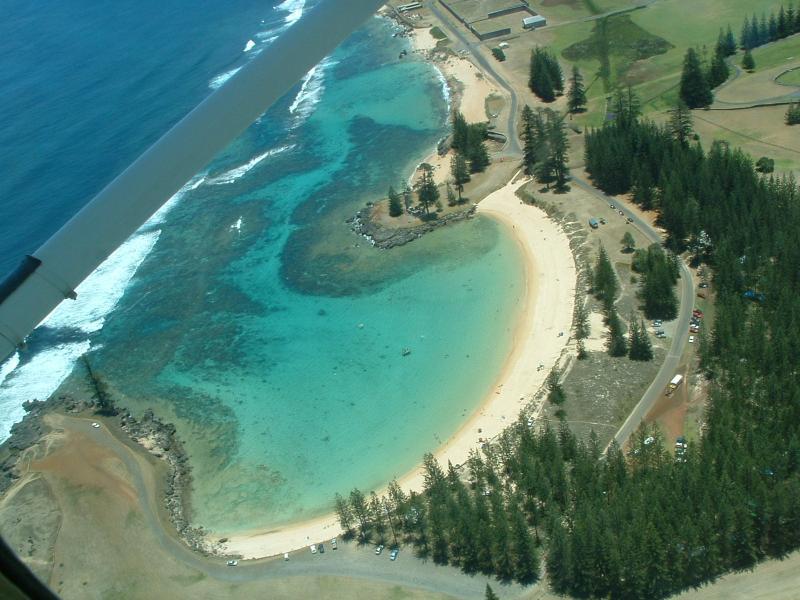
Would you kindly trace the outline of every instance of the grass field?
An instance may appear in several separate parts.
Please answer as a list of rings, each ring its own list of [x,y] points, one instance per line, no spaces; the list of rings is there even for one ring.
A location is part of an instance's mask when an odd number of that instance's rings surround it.
[[[796,69],[783,74],[776,81],[782,85],[791,86],[796,86],[800,87],[800,69]]]
[[[548,23],[555,24],[565,23],[595,15],[626,8],[638,4],[633,0],[543,0],[545,1],[532,3],[533,8],[547,18]]]
[[[800,62],[800,34],[796,34],[782,40],[754,49],[752,53],[756,64],[756,70],[768,69],[774,67],[785,65],[788,67],[794,62]]]
[[[577,22],[551,29],[550,45],[561,58],[580,68],[588,84],[595,82],[587,91],[589,99],[605,97],[614,87],[632,85],[642,100],[646,112],[662,110],[674,104],[684,55],[688,47],[706,47],[706,53],[712,49],[720,29],[730,25],[737,37],[745,16],[777,9],[779,3],[772,0],[703,0],[699,2],[690,0],[662,0],[644,8],[599,21]],[[771,54],[784,52],[761,48],[765,65],[773,60]],[[691,19],[687,15],[702,15],[703,19]]]
[[[700,136],[704,146],[708,147],[713,140],[727,141],[732,147],[738,147],[751,155],[755,160],[762,156],[766,156],[775,160],[775,169],[778,173],[793,171],[796,177],[800,175],[800,137],[796,128],[785,125],[784,120],[786,106],[773,106],[745,110],[727,111],[694,111],[694,129]]]

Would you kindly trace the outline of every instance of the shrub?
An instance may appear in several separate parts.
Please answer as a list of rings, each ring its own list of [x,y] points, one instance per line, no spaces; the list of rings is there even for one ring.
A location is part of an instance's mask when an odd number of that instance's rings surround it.
[[[501,62],[502,62],[506,60],[506,58],[505,54],[501,48],[497,47],[491,49],[494,58]]]

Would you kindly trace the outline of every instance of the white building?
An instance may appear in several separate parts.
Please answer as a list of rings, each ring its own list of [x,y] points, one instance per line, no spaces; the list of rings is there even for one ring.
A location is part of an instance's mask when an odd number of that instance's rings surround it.
[[[546,18],[540,15],[536,15],[523,18],[523,28],[528,29],[535,29],[546,25]]]

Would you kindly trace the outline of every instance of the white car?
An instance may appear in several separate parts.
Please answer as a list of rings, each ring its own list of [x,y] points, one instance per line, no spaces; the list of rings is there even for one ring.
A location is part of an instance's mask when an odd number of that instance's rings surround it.
[[[238,565],[238,560],[228,560],[226,564],[230,567],[234,567]]]
[[[90,425],[95,429],[100,428],[100,424],[98,422],[94,422]]]
[[[317,548],[315,544],[311,544],[310,546],[310,550],[312,554],[316,554],[317,552]]]
[[[690,335],[688,339],[689,344],[690,343],[694,343],[695,340],[695,336],[691,335]]]

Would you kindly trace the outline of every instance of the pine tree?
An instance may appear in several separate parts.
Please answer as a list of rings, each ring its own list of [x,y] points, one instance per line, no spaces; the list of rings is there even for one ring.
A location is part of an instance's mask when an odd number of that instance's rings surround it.
[[[710,87],[715,88],[725,82],[729,76],[729,69],[727,63],[725,62],[726,52],[723,40],[717,46],[708,72],[707,79]]]
[[[724,40],[725,55],[730,56],[735,55],[737,46],[735,38],[730,25],[728,25],[725,35]]]
[[[452,137],[451,147],[458,152],[466,153],[468,146],[468,137],[469,127],[463,114],[458,111],[454,111],[452,115],[453,139]]]
[[[458,196],[458,202],[461,203],[464,186],[471,179],[468,167],[466,161],[460,152],[456,152],[451,159],[451,173]]]
[[[618,282],[612,265],[607,253],[601,244],[599,251],[593,274],[593,290],[595,295],[598,299],[604,301],[605,306],[612,306],[618,290]]]
[[[768,23],[768,31],[769,41],[776,41],[779,37],[779,31],[778,22],[776,17],[773,12],[770,16]]]
[[[550,53],[543,49],[537,47],[532,51],[529,78],[529,87],[543,102],[551,102],[555,100],[556,92],[563,91],[563,75],[557,61]]]
[[[468,132],[468,144],[467,157],[469,161],[470,173],[483,172],[490,163],[488,152],[484,141],[485,135],[485,127],[478,125],[470,125]]]
[[[788,24],[786,11],[782,4],[779,9],[776,26],[776,35],[778,39],[782,39],[788,36],[791,32]]]
[[[423,168],[423,173],[418,192],[418,198],[421,205],[422,205],[426,215],[430,214],[429,209],[431,205],[435,205],[439,198],[439,191],[433,179],[432,170],[428,165]]]
[[[755,44],[752,38],[751,27],[749,19],[745,16],[740,36],[741,46],[745,50],[753,48]]]
[[[527,104],[523,107],[522,114],[522,127],[523,153],[523,162],[524,172],[529,175],[533,174],[534,166],[536,162],[537,151],[536,136],[534,128],[534,122],[535,118],[534,113]]]
[[[680,97],[689,108],[701,108],[709,106],[713,101],[713,96],[710,86],[702,69],[699,57],[694,48],[689,48],[684,58],[683,69],[680,84]]]
[[[800,124],[800,102],[797,102],[790,105],[787,110],[785,118],[787,125],[793,125]]]
[[[335,496],[335,503],[336,511],[340,526],[345,532],[349,532],[352,530],[353,520],[353,514],[350,508],[350,504],[338,493]]]
[[[499,598],[494,592],[489,584],[487,582],[486,586],[485,595],[485,600],[499,600]]]
[[[557,406],[562,405],[566,399],[566,395],[560,381],[560,372],[554,368],[548,376],[546,383],[548,391],[548,401]]]
[[[370,525],[369,518],[369,512],[366,498],[360,490],[354,488],[350,494],[350,506],[353,517],[358,521],[359,528],[359,532],[362,542],[366,543]]]
[[[588,310],[584,302],[580,301],[576,304],[575,315],[575,335],[576,339],[581,340],[588,338],[590,334],[589,315]]]
[[[674,138],[683,144],[688,142],[693,130],[692,116],[691,112],[683,101],[679,99],[676,106],[668,111],[669,116],[668,127],[670,132]]]
[[[616,357],[625,356],[628,349],[626,340],[623,331],[623,326],[615,308],[611,306],[608,311],[607,319],[609,330],[607,349],[609,355]]]
[[[530,532],[523,513],[519,507],[522,502],[521,497],[516,497],[509,504],[509,509],[511,513],[511,531],[514,562],[514,578],[521,583],[528,584],[538,579],[539,565],[539,558]]]
[[[749,71],[753,71],[755,68],[755,62],[751,52],[748,48],[744,54],[741,65],[743,69]]]
[[[648,250],[648,269],[644,276],[644,282],[640,294],[643,301],[645,315],[650,319],[658,319],[669,320],[674,319],[677,315],[678,302],[674,290],[674,280],[667,257],[660,248]]]
[[[551,165],[551,168],[555,184],[555,188],[557,192],[563,192],[569,188],[566,184],[568,171],[567,162],[568,157],[567,152],[569,145],[567,140],[563,118],[551,113],[547,121],[548,145],[549,154],[548,159]]]
[[[403,214],[403,202],[400,195],[396,192],[392,186],[390,186],[388,191],[389,205],[389,215],[394,218]]]
[[[559,95],[563,94],[564,88],[564,78],[562,69],[556,57],[552,53],[548,52],[546,54],[546,63],[554,91]]]
[[[378,543],[384,543],[387,523],[386,522],[384,505],[380,500],[375,492],[371,492],[368,507],[371,522],[378,538]]]
[[[629,348],[629,359],[639,361],[647,361],[652,360],[653,356],[652,346],[644,323],[631,317]]]
[[[587,101],[585,89],[583,82],[583,78],[577,66],[574,64],[571,77],[569,89],[567,94],[568,98],[568,104],[569,112],[573,114],[585,111]]]

